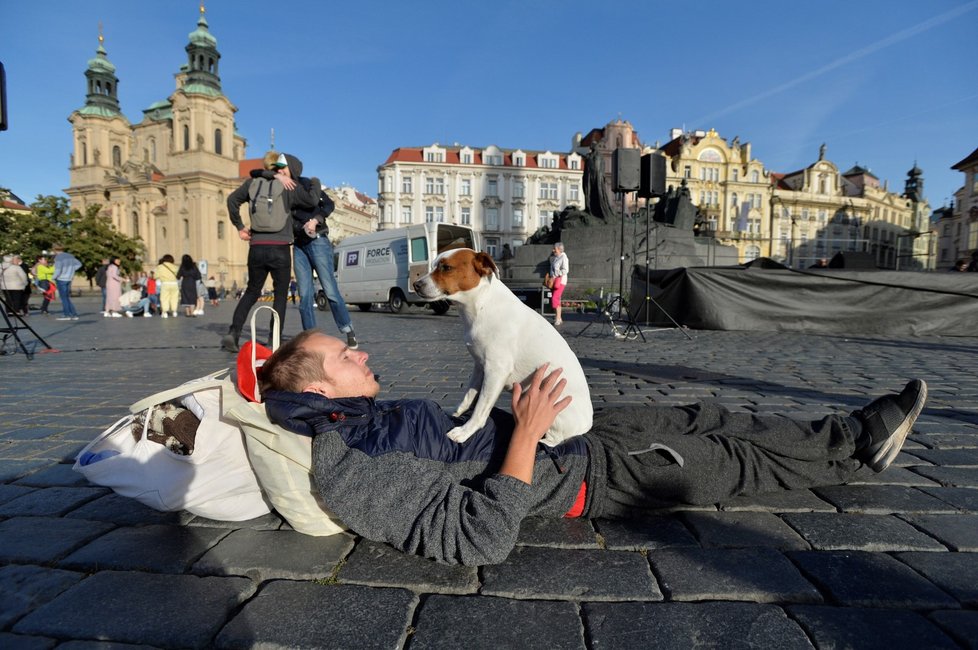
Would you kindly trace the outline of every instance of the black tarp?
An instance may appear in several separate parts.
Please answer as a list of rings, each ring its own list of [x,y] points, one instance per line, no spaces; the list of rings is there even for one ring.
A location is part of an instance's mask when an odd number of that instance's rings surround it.
[[[771,260],[761,259],[748,264],[734,267],[684,268],[649,272],[651,292],[649,323],[666,326],[672,324],[655,302],[681,325],[698,329],[780,331],[838,334],[978,336],[978,273],[871,271],[825,269],[798,271],[789,269]],[[631,305],[637,306],[645,304],[645,266],[634,266],[631,287]],[[645,320],[644,309],[640,309],[636,319],[641,325]]]

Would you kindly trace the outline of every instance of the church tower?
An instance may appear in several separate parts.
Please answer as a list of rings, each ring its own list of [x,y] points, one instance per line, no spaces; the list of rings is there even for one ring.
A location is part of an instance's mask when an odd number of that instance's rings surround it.
[[[908,199],[912,205],[912,225],[910,230],[914,232],[924,232],[924,215],[920,205],[925,203],[924,194],[924,182],[921,169],[915,163],[912,169],[908,171],[905,186],[904,197]]]
[[[73,128],[73,148],[70,161],[70,178],[72,187],[97,185],[107,175],[120,168],[129,156],[131,134],[129,122],[121,112],[117,93],[119,81],[115,67],[108,59],[100,26],[96,56],[89,60],[85,74],[87,85],[85,104],[70,115],[68,119]]]

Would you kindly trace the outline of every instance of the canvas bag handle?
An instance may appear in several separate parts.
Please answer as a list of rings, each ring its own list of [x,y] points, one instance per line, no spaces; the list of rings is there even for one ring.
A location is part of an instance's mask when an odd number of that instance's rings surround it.
[[[256,352],[259,344],[257,340],[256,325],[256,319],[259,313],[265,310],[270,311],[272,318],[271,345],[272,353],[279,348],[281,341],[281,324],[278,312],[273,308],[266,305],[262,305],[255,309],[250,318],[251,340],[251,368],[257,379],[257,374],[258,370],[257,365],[258,361]],[[260,403],[261,400],[260,390],[256,380],[254,392],[255,400]]]

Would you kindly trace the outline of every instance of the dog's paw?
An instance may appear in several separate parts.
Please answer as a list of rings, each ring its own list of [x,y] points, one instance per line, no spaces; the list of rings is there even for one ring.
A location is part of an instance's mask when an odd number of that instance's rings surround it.
[[[448,438],[457,443],[463,443],[475,433],[475,429],[464,425],[451,429],[447,434]]]

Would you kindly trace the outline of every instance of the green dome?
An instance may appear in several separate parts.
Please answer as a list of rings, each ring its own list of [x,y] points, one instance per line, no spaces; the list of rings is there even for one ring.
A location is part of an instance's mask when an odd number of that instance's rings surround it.
[[[217,44],[217,40],[208,30],[208,25],[205,18],[202,14],[197,24],[197,29],[190,33],[188,37],[191,43],[195,45],[216,48]]]
[[[95,58],[88,60],[88,69],[94,71],[114,73],[116,69],[114,65],[107,59],[107,53],[100,43],[97,49],[97,55]]]

